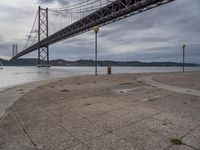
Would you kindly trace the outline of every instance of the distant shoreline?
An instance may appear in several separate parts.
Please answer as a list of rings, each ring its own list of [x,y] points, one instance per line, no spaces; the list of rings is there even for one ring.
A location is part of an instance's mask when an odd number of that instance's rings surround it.
[[[182,65],[182,63],[178,62],[150,62],[132,61],[117,61],[105,60],[101,60],[103,61],[98,61],[98,66],[107,67],[105,66],[122,67],[181,67]],[[58,59],[54,60],[50,60],[50,65],[52,66],[56,66],[77,67],[89,67],[94,66],[94,60],[84,60],[68,61],[61,59]],[[18,59],[14,61],[11,61],[0,59],[2,62],[4,66],[36,66],[37,64],[37,59],[33,58],[25,58],[23,59]],[[190,63],[185,63],[185,66],[188,67],[199,67],[200,65],[200,64]]]
[[[161,67],[168,68],[182,68],[182,66],[110,66],[114,68],[120,67],[119,68],[123,67],[126,68],[127,67],[128,69],[128,67],[143,68],[163,68]],[[65,68],[70,67],[76,67],[74,68],[78,67],[76,68],[80,67],[84,67],[82,68],[87,67],[95,67],[93,66],[54,66],[50,65],[50,67],[63,67],[63,68],[67,67]],[[33,65],[34,66],[27,66],[23,65],[25,66],[2,66],[5,67],[38,67]],[[185,66],[185,68],[200,68],[200,66]],[[98,66],[98,68],[100,68],[103,67],[101,68],[107,67],[109,66]],[[46,68],[45,66],[44,68]]]

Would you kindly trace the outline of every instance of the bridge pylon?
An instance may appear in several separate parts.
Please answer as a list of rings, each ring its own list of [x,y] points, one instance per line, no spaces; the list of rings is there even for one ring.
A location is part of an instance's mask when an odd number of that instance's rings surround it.
[[[17,55],[18,51],[17,53],[18,49],[17,44],[13,44],[12,47],[12,56],[15,57],[13,56]]]
[[[49,60],[49,45],[41,45],[41,40],[42,40],[48,37],[49,36],[48,33],[48,8],[44,9],[39,6],[38,11],[38,67],[50,67]]]

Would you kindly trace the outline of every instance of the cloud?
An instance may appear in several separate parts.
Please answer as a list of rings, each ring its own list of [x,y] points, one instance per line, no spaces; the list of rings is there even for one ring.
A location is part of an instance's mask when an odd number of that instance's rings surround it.
[[[38,3],[41,4],[48,4],[57,2],[58,3],[61,5],[65,5],[69,4],[69,1],[67,0],[38,0]]]
[[[200,35],[200,26],[198,25],[200,21],[200,0],[177,0],[173,2],[122,20],[105,26],[100,28],[100,32],[98,34],[98,55],[99,59],[125,60],[156,61],[181,61],[181,46],[184,42],[187,46],[187,61],[200,63],[200,47],[199,43]],[[5,50],[5,45],[11,45],[18,42],[19,46],[25,44],[25,40],[26,36],[30,31],[33,20],[37,11],[38,4],[40,4],[44,7],[48,7],[55,8],[72,4],[73,0],[33,0],[32,3],[19,0],[12,0],[8,4],[7,0],[1,0],[0,5],[0,21],[2,22],[0,25],[1,30],[0,37],[0,55],[10,55],[9,47]],[[50,58],[55,59],[60,58],[69,60],[82,59],[94,59],[94,34],[93,30],[88,32],[55,44],[50,46]],[[49,14],[50,24],[50,33],[52,33],[52,29],[58,29],[57,26],[66,26],[69,18],[65,16],[66,20],[62,25],[60,25],[60,20],[65,19],[54,15]],[[24,57],[37,57],[37,51],[26,56]]]
[[[5,56],[0,55],[0,59],[9,60],[11,59],[11,57]]]

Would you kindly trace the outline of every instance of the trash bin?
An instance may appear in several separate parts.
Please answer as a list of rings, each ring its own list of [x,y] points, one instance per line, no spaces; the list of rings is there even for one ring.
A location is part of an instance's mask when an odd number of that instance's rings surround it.
[[[107,69],[107,74],[110,75],[112,74],[111,66],[108,66]]]

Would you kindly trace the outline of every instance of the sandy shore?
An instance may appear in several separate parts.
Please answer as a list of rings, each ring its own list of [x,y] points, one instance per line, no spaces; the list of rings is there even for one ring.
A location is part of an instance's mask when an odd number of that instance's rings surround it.
[[[1,99],[13,101],[8,106],[15,102],[6,112],[0,121],[0,149],[27,150],[33,149],[44,150],[83,150],[90,149],[95,150],[99,149],[106,150],[114,149],[119,150],[178,150],[195,150],[200,149],[200,95],[200,72],[190,72],[186,73],[159,73],[111,75],[73,77],[49,82],[32,85],[11,89],[0,95]]]

